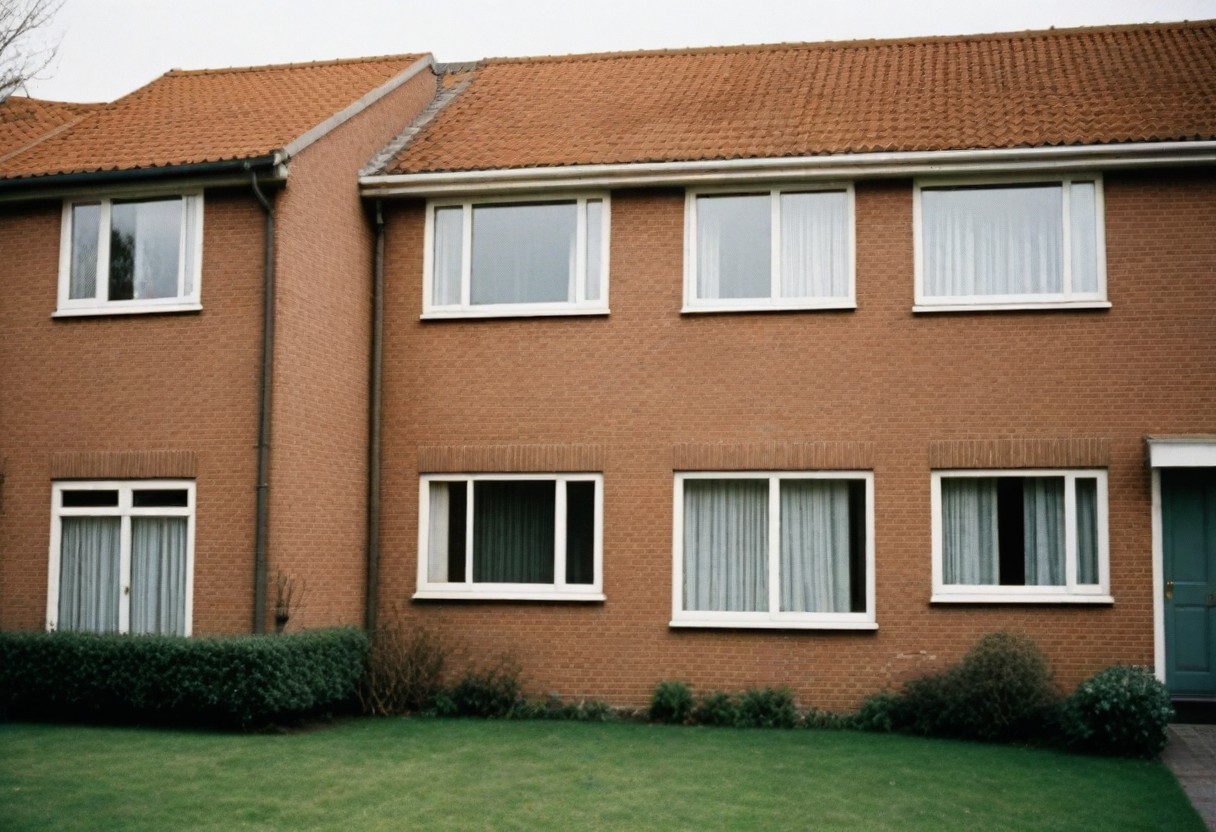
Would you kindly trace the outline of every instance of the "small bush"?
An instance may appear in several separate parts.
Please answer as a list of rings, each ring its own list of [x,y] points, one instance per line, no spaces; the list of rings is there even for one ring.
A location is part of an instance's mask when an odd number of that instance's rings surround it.
[[[281,720],[298,718],[343,706],[353,700],[365,669],[369,646],[364,633],[348,628],[269,636],[207,637],[186,638],[144,635],[104,635],[67,632],[0,634],[0,709],[19,717],[89,722],[173,724],[187,726],[254,727]]]
[[[373,715],[387,715],[419,712],[429,708],[442,688],[442,679],[447,653],[426,628],[406,633],[403,624],[398,621],[377,631],[372,637],[367,669],[359,695],[363,712]]]
[[[470,670],[450,689],[435,695],[433,709],[437,716],[454,717],[504,718],[514,715],[523,703],[518,668],[507,662],[487,670]]]
[[[715,691],[704,695],[697,703],[691,715],[693,724],[711,726],[736,726],[739,716],[739,708],[734,698],[725,692]]]
[[[1166,744],[1166,728],[1174,713],[1169,694],[1164,685],[1146,668],[1126,666],[1114,666],[1099,673],[1079,685],[1063,707],[1063,723],[1068,740],[1078,748],[1093,753],[1151,758],[1159,754]]]
[[[850,725],[858,730],[885,733],[897,730],[903,720],[903,703],[899,695],[888,691],[882,691],[867,698],[858,711],[849,720]]]
[[[906,684],[902,700],[889,713],[897,730],[986,741],[1007,741],[1037,739],[1044,735],[1060,699],[1053,686],[1047,660],[1029,637],[999,632],[982,637],[957,665],[943,673],[923,677]]]
[[[687,722],[693,710],[693,697],[687,684],[679,681],[663,681],[656,686],[652,694],[649,712],[651,721],[669,724],[682,724]]]
[[[736,726],[746,728],[791,728],[798,724],[799,717],[791,691],[787,689],[764,688],[747,690],[742,696],[739,702]]]

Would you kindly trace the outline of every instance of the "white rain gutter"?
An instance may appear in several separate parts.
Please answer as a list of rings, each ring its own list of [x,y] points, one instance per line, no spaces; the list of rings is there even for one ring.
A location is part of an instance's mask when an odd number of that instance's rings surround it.
[[[364,197],[425,196],[569,190],[606,187],[679,186],[738,181],[778,182],[787,180],[852,179],[930,175],[1103,169],[1207,165],[1216,164],[1216,141],[1198,141],[975,150],[890,152],[775,158],[591,165],[364,176],[358,180]]]

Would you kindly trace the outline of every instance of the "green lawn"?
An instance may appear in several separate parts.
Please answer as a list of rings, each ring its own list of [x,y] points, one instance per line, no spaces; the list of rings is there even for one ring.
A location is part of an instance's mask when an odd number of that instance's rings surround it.
[[[848,732],[708,729],[612,724],[385,719],[354,720],[316,731],[285,735],[231,735],[155,730],[0,724],[0,829],[17,830],[475,829],[636,830],[666,829],[1049,830],[1204,830],[1171,773],[1158,763],[1081,757],[1044,751]]]

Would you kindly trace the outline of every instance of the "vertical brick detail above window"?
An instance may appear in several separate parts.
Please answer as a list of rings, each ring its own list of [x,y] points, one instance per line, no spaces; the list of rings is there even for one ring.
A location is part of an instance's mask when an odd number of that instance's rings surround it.
[[[603,446],[591,444],[554,444],[512,445],[448,445],[422,446],[418,448],[418,473],[466,473],[596,472],[604,470],[606,454]]]
[[[195,451],[173,450],[153,450],[149,451],[115,452],[80,452],[51,454],[50,463],[50,478],[58,480],[65,479],[131,479],[154,478],[196,478],[198,470],[198,460]]]
[[[928,460],[930,469],[987,469],[1108,467],[1111,462],[1111,447],[1109,438],[1028,438],[1022,439],[970,440],[953,440],[933,441],[929,443]]]
[[[673,446],[673,471],[783,470],[866,470],[874,467],[875,445],[871,442],[845,441],[822,441],[818,442],[730,443],[684,443]]]

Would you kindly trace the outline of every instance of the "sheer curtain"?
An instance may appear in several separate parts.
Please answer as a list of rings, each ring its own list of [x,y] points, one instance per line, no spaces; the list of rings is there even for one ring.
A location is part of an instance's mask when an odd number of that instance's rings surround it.
[[[781,482],[780,505],[781,509],[780,534],[781,611],[797,612],[847,612],[851,611],[849,486],[846,482],[822,480],[788,480]]]
[[[120,582],[120,539],[121,519],[116,517],[64,517],[61,521],[61,540],[58,613],[58,628],[62,630],[79,630],[97,632],[117,632],[119,624]]]
[[[946,585],[999,585],[999,555],[997,527],[997,483],[995,478],[965,478],[943,477],[941,481],[943,556],[943,578]]]
[[[98,203],[72,206],[72,257],[69,282],[69,299],[95,298],[97,292],[96,278],[97,274],[98,239],[101,207]]]
[[[684,483],[684,604],[686,610],[709,611],[768,611],[768,481],[686,479]]]
[[[473,545],[474,582],[509,583],[554,583],[556,483],[552,481],[522,481],[500,482],[487,481],[474,483]]]
[[[512,205],[486,205],[473,207],[473,234],[471,303],[477,304],[562,302],[574,301],[578,205],[569,203]]]
[[[824,298],[848,296],[848,198],[845,192],[826,191],[806,193],[789,193],[780,195],[781,233],[781,296],[787,298]]]
[[[754,195],[706,196],[697,198],[697,274],[696,291],[698,299],[766,298],[771,296],[772,230],[772,204],[770,194]]]
[[[1060,477],[1030,477],[1023,481],[1024,550],[1025,554],[1025,585],[1030,586],[1056,586],[1065,584],[1064,541],[1064,479]]]
[[[187,532],[187,517],[133,517],[131,521],[131,575],[130,632],[185,635],[185,615]]]
[[[458,305],[461,301],[463,234],[463,206],[436,208],[434,215],[434,240],[432,252],[433,264],[432,304],[437,306]]]
[[[976,296],[1063,293],[1063,226],[1062,185],[1044,185],[1028,187],[957,189],[924,189],[921,194],[924,253],[924,290],[927,296]]]
[[[1077,583],[1083,585],[1095,585],[1099,583],[1097,516],[1097,480],[1092,478],[1077,478],[1076,483],[1076,495]]]
[[[442,482],[429,484],[428,560],[428,579],[433,582],[447,582],[449,578],[448,560],[449,556],[449,525],[451,521],[450,512],[450,490],[455,487],[466,488],[465,483],[451,483]],[[464,518],[457,518],[457,522],[463,522]]]

